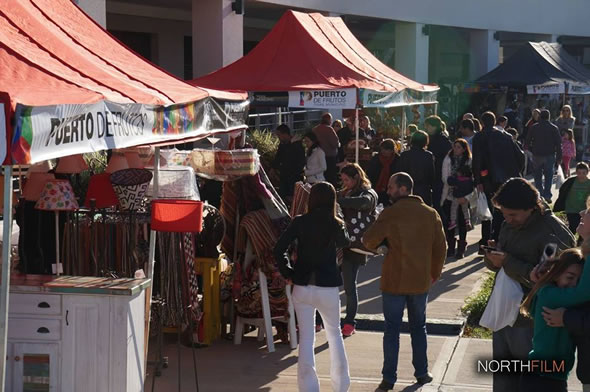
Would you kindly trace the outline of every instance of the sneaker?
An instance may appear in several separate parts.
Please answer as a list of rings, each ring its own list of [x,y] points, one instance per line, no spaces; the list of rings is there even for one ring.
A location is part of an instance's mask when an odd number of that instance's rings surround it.
[[[394,384],[392,383],[390,383],[384,380],[382,380],[378,387],[378,390],[381,391],[389,391],[393,389],[394,388]]]
[[[355,332],[355,326],[354,326],[351,324],[344,324],[342,328],[342,333],[343,337],[348,337],[352,336]]]
[[[323,326],[320,324],[319,324],[315,326],[315,332],[318,333],[323,329]]]
[[[433,381],[433,377],[431,373],[429,372],[424,375],[419,377],[417,377],[417,380],[418,384],[423,385],[429,383]]]

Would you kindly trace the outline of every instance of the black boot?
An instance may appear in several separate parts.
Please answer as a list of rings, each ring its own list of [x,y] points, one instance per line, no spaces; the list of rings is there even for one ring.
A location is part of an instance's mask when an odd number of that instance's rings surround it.
[[[458,241],[458,243],[456,253],[455,255],[456,259],[462,259],[464,256],[467,244],[466,241]]]
[[[447,238],[447,242],[448,248],[447,253],[447,257],[453,257],[455,254],[456,239],[453,237],[449,238],[448,236]]]

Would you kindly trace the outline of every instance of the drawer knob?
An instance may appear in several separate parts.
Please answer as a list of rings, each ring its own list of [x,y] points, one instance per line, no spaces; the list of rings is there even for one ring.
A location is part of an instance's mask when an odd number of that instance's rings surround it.
[[[15,356],[14,360],[17,362],[21,361],[20,360],[20,357],[19,356]]]
[[[44,327],[41,327],[37,329],[37,333],[39,333],[46,334],[50,332],[48,328]]]
[[[38,308],[50,308],[50,305],[46,302],[42,302],[38,304]]]

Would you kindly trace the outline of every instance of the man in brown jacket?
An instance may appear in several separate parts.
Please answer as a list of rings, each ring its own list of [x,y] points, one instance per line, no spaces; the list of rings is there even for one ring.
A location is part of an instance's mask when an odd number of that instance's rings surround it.
[[[404,309],[407,304],[413,355],[414,375],[420,385],[432,382],[432,376],[428,371],[427,350],[426,315],[427,296],[432,283],[440,277],[447,250],[444,232],[441,219],[436,211],[425,204],[420,197],[412,195],[413,187],[413,179],[407,173],[401,172],[390,177],[387,191],[393,204],[382,212],[376,221],[364,234],[363,242],[366,247],[373,250],[385,244],[388,248],[382,267],[381,286],[383,300],[383,312],[385,319],[385,330],[383,340],[384,357],[383,380],[379,386],[380,390],[387,391],[393,389],[397,376],[397,368],[399,352],[399,337]]]

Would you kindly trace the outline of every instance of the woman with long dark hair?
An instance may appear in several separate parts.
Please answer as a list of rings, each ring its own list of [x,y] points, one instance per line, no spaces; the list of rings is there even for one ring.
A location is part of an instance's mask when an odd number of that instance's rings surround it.
[[[539,391],[556,392],[567,391],[567,382],[569,371],[573,368],[575,357],[575,345],[568,332],[564,327],[554,328],[543,319],[544,308],[569,307],[580,305],[590,300],[590,266],[584,263],[584,256],[579,249],[573,248],[565,251],[556,259],[550,260],[536,269],[539,278],[525,299],[521,308],[522,313],[534,319],[533,347],[528,356],[530,360],[547,360],[549,372],[544,372],[534,369],[529,373],[522,373],[520,387],[520,392]],[[558,369],[554,368],[554,364],[559,365]]]
[[[464,214],[469,207],[469,202],[467,198],[473,191],[473,182],[471,170],[471,153],[468,142],[464,139],[460,138],[453,143],[452,148],[445,157],[442,166],[442,173],[443,187],[441,201],[441,205],[445,221],[445,229],[447,236],[448,251],[447,256],[454,256],[458,259],[463,258],[467,244],[466,239],[466,233],[471,227],[468,214]],[[468,194],[462,189],[464,184],[471,179],[471,190]],[[459,231],[459,242],[456,241],[456,231]],[[452,214],[454,205],[455,209],[457,215]],[[463,178],[464,182],[456,181]],[[454,225],[451,227],[450,222],[453,221]]]
[[[304,171],[306,182],[311,184],[323,181],[325,181],[324,172],[327,170],[326,157],[324,152],[321,148],[317,137],[314,132],[309,132],[304,135],[302,142],[306,148],[306,163]]]
[[[350,241],[343,221],[336,216],[336,193],[334,187],[325,181],[312,185],[308,203],[308,213],[295,217],[276,243],[273,253],[281,273],[289,283],[294,285],[292,297],[298,321],[299,329],[298,382],[299,391],[320,392],[319,382],[315,369],[314,347],[315,341],[315,324],[314,320],[316,309],[321,315],[325,328],[330,351],[332,390],[340,392],[346,392],[350,385],[350,378],[347,359],[340,327],[340,308],[339,287],[342,283],[337,261],[336,248],[347,246]],[[297,262],[292,265],[286,252],[289,246],[297,239]]]
[[[371,183],[362,168],[357,164],[353,163],[349,163],[342,168],[340,174],[343,187],[338,194],[338,203],[343,211],[345,220],[347,224],[351,224],[353,219],[358,218],[359,211],[370,212],[374,211],[378,203],[378,197],[375,191],[371,187]],[[342,333],[346,338],[355,333],[355,319],[358,308],[358,303],[357,280],[359,267],[367,263],[367,255],[354,250],[351,248],[343,249],[343,261],[341,267],[346,297],[346,315],[343,321]]]

